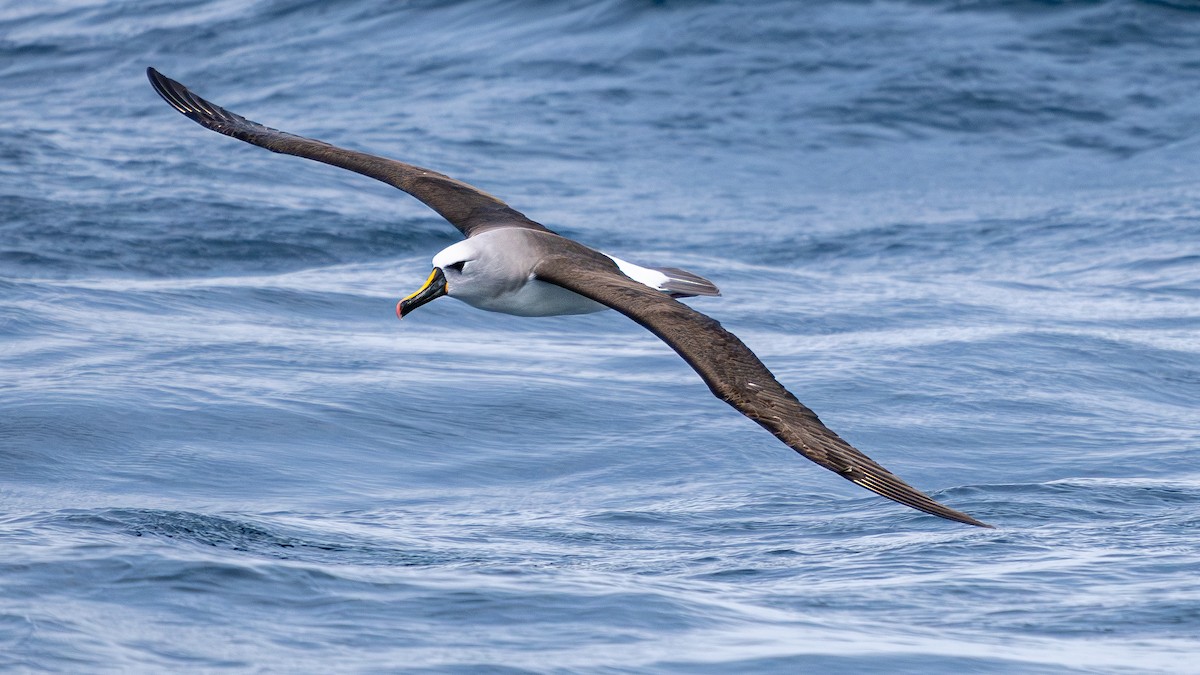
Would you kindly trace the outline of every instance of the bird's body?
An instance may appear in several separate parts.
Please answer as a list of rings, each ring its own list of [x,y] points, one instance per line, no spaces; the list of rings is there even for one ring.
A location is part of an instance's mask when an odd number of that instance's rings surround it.
[[[208,102],[151,68],[146,73],[157,92],[174,108],[206,128],[276,152],[295,155],[348,169],[393,185],[426,203],[467,236],[433,257],[433,270],[423,287],[397,304],[399,317],[445,294],[481,309],[523,316],[578,314],[614,309],[645,327],[669,345],[694,368],[715,395],[775,435],[796,452],[859,485],[902,504],[946,519],[986,527],[991,526],[939,503],[910,486],[840,438],[784,388],[745,344],[713,319],[677,301],[679,297],[720,295],[716,287],[704,278],[677,268],[645,267],[614,258],[552,232],[491,195],[442,174],[394,160],[345,149],[266,127]]]
[[[478,309],[528,317],[591,313],[609,309],[599,303],[559,286],[538,280],[532,271],[539,259],[540,240],[549,237],[563,239],[557,235],[521,228],[500,228],[487,231],[452,245],[433,256],[433,266],[442,270],[446,277],[447,294]]]
[[[505,227],[485,231],[448,247],[433,257],[432,265],[445,273],[447,294],[479,309],[526,317],[580,314],[603,311],[611,308],[560,286],[539,280],[534,270],[548,252],[571,250],[574,255],[591,258],[601,265],[606,257],[619,272],[650,288],[678,297],[719,294],[715,286],[698,276],[673,268],[648,268],[601,253],[553,233],[518,227]],[[686,293],[680,290],[684,281],[690,284]]]

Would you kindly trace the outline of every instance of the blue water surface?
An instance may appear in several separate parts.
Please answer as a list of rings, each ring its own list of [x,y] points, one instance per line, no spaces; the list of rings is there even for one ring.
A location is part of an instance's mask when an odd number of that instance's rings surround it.
[[[52,0],[0,4],[0,669],[17,672],[984,673],[1197,673],[1200,621],[1200,6],[1192,2],[915,0],[911,2],[419,2],[284,0]],[[397,323],[393,303],[425,280],[431,257],[459,235],[413,198],[358,175],[252,147],[199,128],[164,104],[145,81],[152,65],[216,102],[271,126],[431,167],[477,185],[558,231],[630,261],[687,267],[717,282],[724,296],[690,301],[736,333],[835,431],[910,482],[998,529],[971,528],[903,508],[811,464],[717,399],[667,346],[616,313],[525,320],[440,299]]]

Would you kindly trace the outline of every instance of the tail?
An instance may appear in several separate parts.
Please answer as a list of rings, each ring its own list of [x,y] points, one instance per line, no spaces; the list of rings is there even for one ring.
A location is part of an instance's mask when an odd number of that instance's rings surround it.
[[[670,267],[658,268],[649,268],[636,265],[612,256],[608,256],[616,263],[622,273],[634,280],[647,286],[666,293],[675,298],[702,296],[720,296],[720,291],[711,281],[690,272],[677,268]]]
[[[669,268],[649,268],[666,276],[666,281],[659,284],[658,289],[667,292],[674,298],[701,296],[720,296],[720,291],[711,281],[683,269],[667,267]]]

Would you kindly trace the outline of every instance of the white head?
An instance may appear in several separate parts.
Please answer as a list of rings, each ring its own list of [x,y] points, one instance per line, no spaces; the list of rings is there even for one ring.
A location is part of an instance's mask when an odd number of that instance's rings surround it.
[[[400,301],[397,306],[397,316],[402,317],[414,309],[443,295],[448,295],[477,307],[485,307],[498,296],[518,289],[528,281],[528,273],[514,268],[510,259],[496,248],[487,246],[480,240],[483,235],[458,242],[439,252],[432,260],[434,269],[427,281],[419,290]]]
[[[557,285],[537,280],[534,271],[544,255],[545,238],[553,235],[516,227],[495,229],[476,234],[441,251],[433,259],[434,269],[423,287],[399,302],[396,313],[402,317],[415,308],[443,295],[449,295],[479,309],[523,316],[547,316],[602,311],[604,306]]]

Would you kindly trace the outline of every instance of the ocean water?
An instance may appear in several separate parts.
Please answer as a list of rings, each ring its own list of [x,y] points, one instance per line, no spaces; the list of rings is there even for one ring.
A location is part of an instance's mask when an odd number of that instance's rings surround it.
[[[1198,673],[1200,614],[1200,4],[1171,2],[511,2],[21,0],[0,5],[0,670],[15,672],[855,673]],[[151,65],[216,102],[267,125],[428,166],[477,185],[558,231],[633,262],[685,266],[717,282],[725,295],[689,301],[736,333],[835,431],[908,481],[998,529],[969,528],[895,505],[807,462],[718,400],[667,346],[616,313],[535,319],[488,314],[444,298],[397,322],[393,303],[423,282],[432,256],[459,236],[433,213],[397,190],[345,171],[257,149],[202,129],[167,107],[145,82]]]

